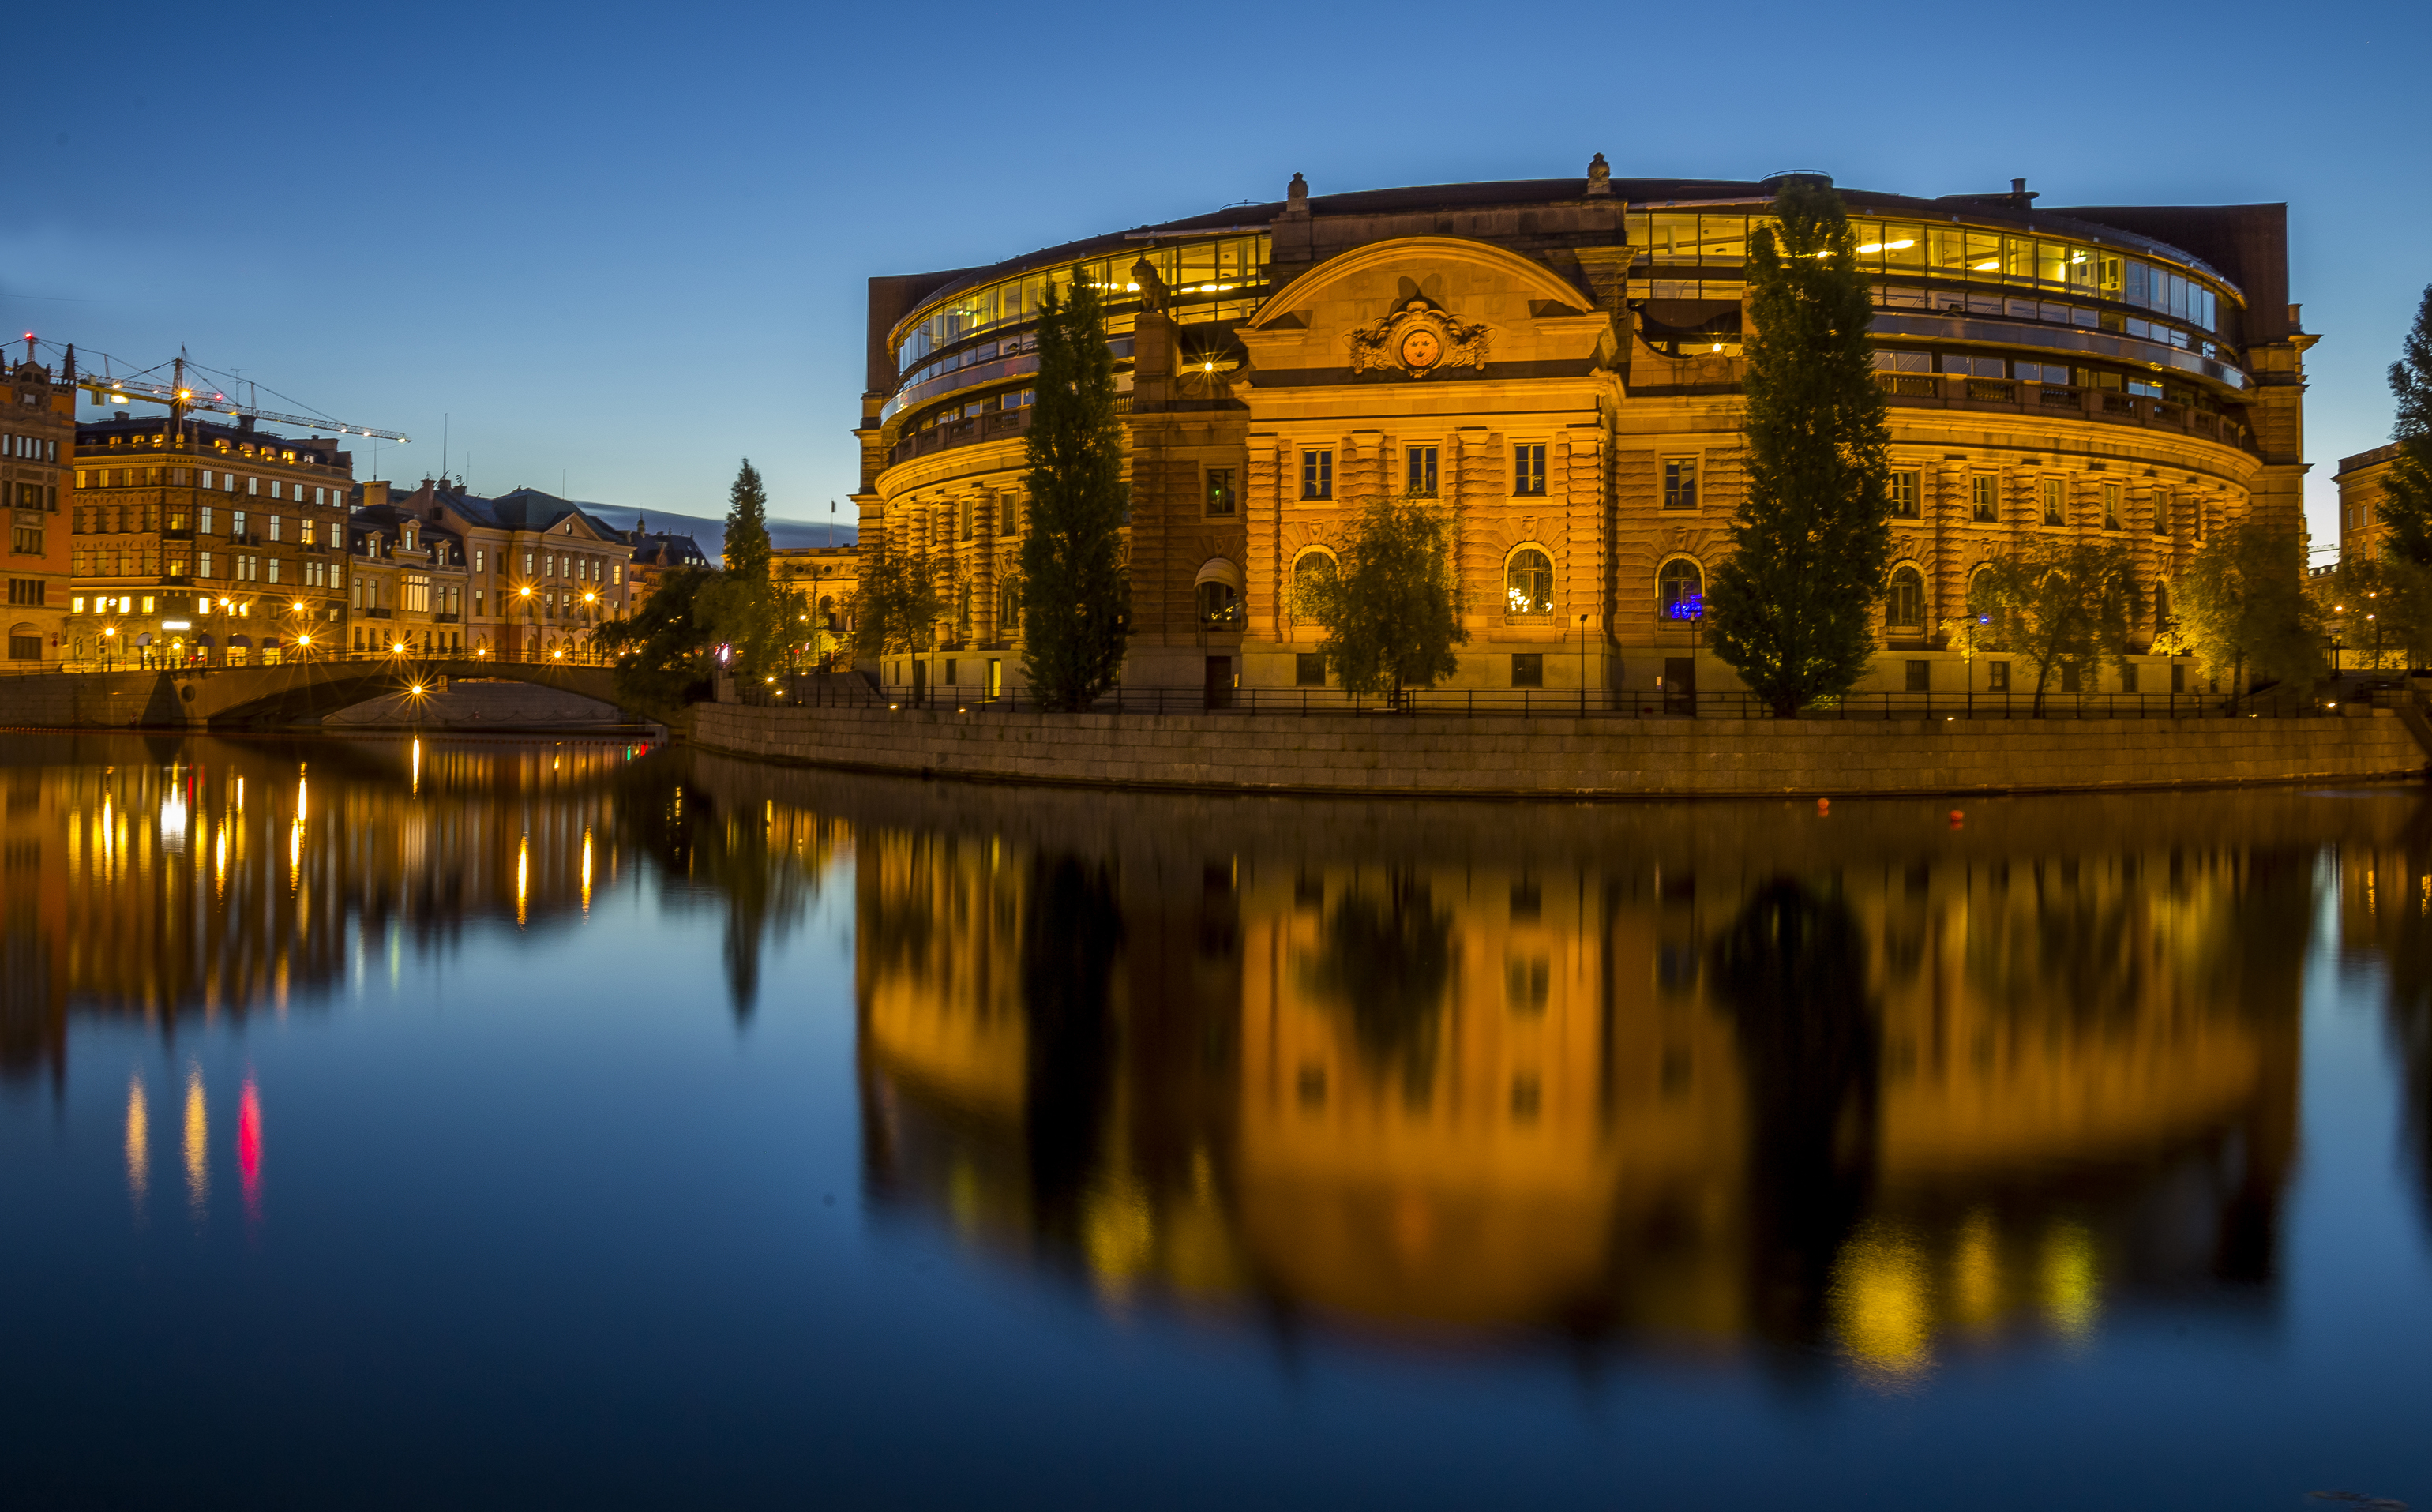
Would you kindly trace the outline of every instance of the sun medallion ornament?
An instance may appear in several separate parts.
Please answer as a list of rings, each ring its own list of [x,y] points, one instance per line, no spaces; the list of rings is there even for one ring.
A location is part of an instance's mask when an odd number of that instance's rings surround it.
[[[1420,379],[1443,369],[1469,366],[1482,373],[1487,361],[1488,328],[1483,324],[1464,325],[1423,296],[1416,296],[1373,325],[1354,328],[1348,335],[1352,371],[1398,372],[1409,378]]]

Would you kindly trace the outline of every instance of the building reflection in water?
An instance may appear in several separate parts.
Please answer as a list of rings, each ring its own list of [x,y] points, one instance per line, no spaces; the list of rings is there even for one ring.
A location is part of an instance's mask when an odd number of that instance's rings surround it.
[[[870,1182],[897,1207],[937,1210],[983,1252],[1073,1272],[1113,1303],[1141,1297],[1455,1339],[1529,1334],[1707,1352],[1760,1341],[1794,1373],[1827,1345],[1886,1385],[1913,1377],[1951,1350],[2015,1336],[2086,1339],[2113,1308],[2156,1298],[2270,1313],[2276,1210],[2294,1150],[2299,988],[2316,854],[2407,826],[2418,800],[2397,793],[2342,804],[2275,794],[1999,804],[1954,834],[1929,805],[1873,805],[1818,820],[1789,808],[1551,811],[1035,800],[1018,808],[825,781],[857,827],[856,973]]]

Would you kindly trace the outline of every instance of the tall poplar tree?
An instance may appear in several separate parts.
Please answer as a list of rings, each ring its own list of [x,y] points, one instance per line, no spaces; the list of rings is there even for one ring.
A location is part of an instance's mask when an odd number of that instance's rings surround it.
[[[1114,683],[1121,667],[1126,636],[1127,585],[1119,546],[1125,507],[1112,358],[1104,334],[1100,295],[1075,265],[1067,291],[1049,290],[1039,327],[1039,373],[1027,443],[1028,530],[1022,546],[1022,604],[1026,612],[1023,665],[1034,697],[1045,708],[1078,712]]]
[[[767,493],[760,475],[746,458],[731,486],[723,551],[724,569],[702,603],[730,651],[732,670],[748,679],[760,679],[786,668],[800,624],[800,597],[770,580],[771,546],[766,525]]]
[[[730,510],[725,519],[724,564],[727,572],[742,580],[767,581],[772,546],[766,526],[767,495],[762,479],[748,459],[744,459],[730,490]]]
[[[2397,404],[2393,438],[2401,447],[2386,479],[2382,512],[2391,554],[2419,566],[2432,566],[2432,287],[2426,288],[2400,358],[2389,370],[2389,381]]]
[[[1857,266],[1853,236],[1840,197],[1828,187],[1793,179],[1774,201],[1778,227],[1752,233],[1748,262],[1753,328],[1745,341],[1748,493],[1731,529],[1732,552],[1711,575],[1707,607],[1714,648],[1781,717],[1848,690],[1866,672],[1875,648],[1871,619],[1889,566],[1888,427],[1867,337],[1872,316],[1870,285]]]

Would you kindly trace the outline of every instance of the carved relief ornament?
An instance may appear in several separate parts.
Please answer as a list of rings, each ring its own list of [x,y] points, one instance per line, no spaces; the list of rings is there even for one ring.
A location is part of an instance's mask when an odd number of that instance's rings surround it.
[[[1488,328],[1484,324],[1464,325],[1424,296],[1415,296],[1373,325],[1354,328],[1347,336],[1352,372],[1399,371],[1410,378],[1422,378],[1446,368],[1469,366],[1482,373],[1488,359]]]

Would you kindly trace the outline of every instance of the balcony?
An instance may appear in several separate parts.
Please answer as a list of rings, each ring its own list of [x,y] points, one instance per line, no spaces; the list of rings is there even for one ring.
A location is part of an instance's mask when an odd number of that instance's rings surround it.
[[[390,608],[368,608],[357,612],[362,617],[379,620],[390,619],[394,617],[394,610]]]
[[[431,614],[431,623],[443,625],[453,625],[461,622],[462,615],[452,613],[442,613]]]
[[[1877,378],[1892,407],[2038,414],[2170,431],[2198,437],[2260,455],[2251,432],[2236,419],[2151,398],[2131,395],[2113,391],[2009,379],[1992,379],[1946,375],[1879,373]]]
[[[1023,433],[1029,428],[1029,408],[986,413],[940,425],[906,437],[889,450],[889,466],[937,451]]]
[[[191,541],[194,538],[194,532],[191,528],[179,527],[169,527],[159,532],[163,540]]]

